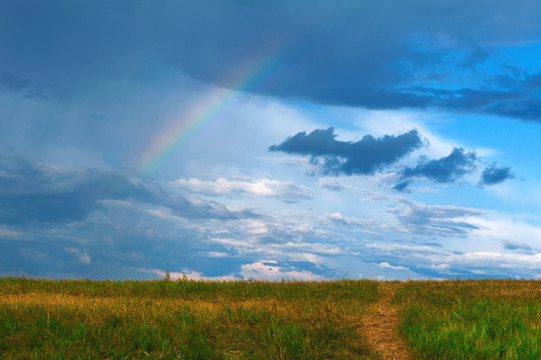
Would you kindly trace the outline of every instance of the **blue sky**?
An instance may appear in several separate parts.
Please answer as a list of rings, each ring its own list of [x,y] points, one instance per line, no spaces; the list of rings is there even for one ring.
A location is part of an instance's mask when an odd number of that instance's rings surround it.
[[[54,278],[162,279],[166,270],[195,279],[310,279],[537,278],[541,278],[541,168],[537,151],[541,132],[541,4],[531,1],[343,1],[339,2],[313,1],[95,1],[85,2],[0,1],[0,275],[21,275]]]

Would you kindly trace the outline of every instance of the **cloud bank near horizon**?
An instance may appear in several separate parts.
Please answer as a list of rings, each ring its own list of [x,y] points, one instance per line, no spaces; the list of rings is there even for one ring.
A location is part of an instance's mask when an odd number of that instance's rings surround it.
[[[223,205],[222,200],[255,196],[297,200],[296,188],[280,182],[243,179],[206,182],[194,178],[177,182],[162,182],[137,180],[116,172],[90,172],[36,163],[13,154],[0,157],[0,245],[3,249],[1,275],[18,275],[24,263],[24,274],[49,277],[132,278],[161,278],[167,268],[179,276],[181,270],[194,279],[206,280],[263,279],[299,279],[318,280],[345,277],[357,278],[377,272],[383,278],[416,278],[445,276],[456,273],[474,275],[479,270],[476,261],[483,267],[492,267],[490,274],[496,274],[498,256],[505,256],[505,265],[527,258],[528,264],[517,268],[517,273],[535,271],[535,246],[528,243],[503,242],[502,247],[514,255],[453,254],[432,239],[466,239],[489,228],[483,219],[487,213],[478,209],[444,205],[430,205],[400,197],[386,197],[373,201],[388,203],[382,207],[391,217],[385,221],[326,212],[318,215],[318,211],[238,207]],[[397,244],[383,240],[390,236],[404,241],[404,248],[396,248]],[[423,245],[415,246],[408,240],[412,235]],[[238,191],[247,184],[253,187],[251,191]],[[215,201],[204,198],[200,194],[219,198]],[[300,200],[310,202],[303,192]],[[533,235],[533,228],[524,228]],[[442,265],[433,269],[438,260]]]

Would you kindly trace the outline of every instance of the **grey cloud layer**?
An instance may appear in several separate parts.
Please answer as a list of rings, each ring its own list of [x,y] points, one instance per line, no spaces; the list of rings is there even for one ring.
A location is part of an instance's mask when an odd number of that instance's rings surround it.
[[[0,44],[4,50],[0,56],[0,64],[7,72],[0,76],[0,83],[13,90],[27,90],[34,84],[45,82],[55,88],[55,93],[66,96],[90,83],[129,71],[142,61],[152,59],[174,66],[193,78],[219,85],[282,98],[302,98],[321,103],[383,109],[439,107],[452,111],[492,114],[541,121],[540,96],[538,90],[540,74],[531,74],[513,64],[500,63],[497,67],[498,74],[483,77],[480,84],[457,84],[454,74],[467,72],[479,74],[477,70],[488,58],[501,63],[497,55],[498,47],[540,41],[541,31],[536,15],[541,11],[541,4],[525,0],[513,1],[407,1],[392,0],[383,2],[342,1],[339,5],[323,1],[255,1],[240,4],[235,1],[210,2],[206,1],[157,1],[146,3],[96,1],[85,3],[22,1],[2,3],[0,10]]]
[[[241,219],[246,221],[261,219],[253,210],[241,209],[231,209],[220,203],[199,198],[187,198],[167,184],[131,179],[118,172],[90,170],[82,171],[29,161],[17,155],[0,155],[0,275],[25,275],[61,278],[72,277],[107,278],[139,278],[146,276],[133,271],[134,267],[160,267],[173,269],[181,264],[203,270],[210,275],[238,267],[245,259],[220,259],[211,261],[197,256],[199,252],[220,250],[206,241],[205,227],[223,228],[223,224]]]
[[[422,145],[421,140],[416,130],[397,136],[387,135],[378,139],[368,134],[360,140],[349,142],[335,140],[334,128],[329,128],[325,130],[321,129],[314,130],[309,134],[302,132],[286,139],[282,144],[270,146],[269,151],[281,151],[292,154],[310,155],[313,163],[317,163],[318,157],[323,159],[321,166],[323,172],[329,174],[373,174],[378,170],[394,163],[401,158]]]
[[[176,214],[189,217],[200,218],[212,218],[223,219],[251,215],[250,211],[239,213],[232,212],[220,203],[209,201],[192,202],[178,194],[172,195],[159,186],[132,181],[119,173],[90,170],[80,173],[68,171],[59,171],[45,165],[39,166],[15,155],[0,156],[0,223],[13,224],[20,224],[36,222],[61,222],[82,221],[93,211],[101,208],[101,202],[105,200],[120,200],[127,199],[167,207]]]

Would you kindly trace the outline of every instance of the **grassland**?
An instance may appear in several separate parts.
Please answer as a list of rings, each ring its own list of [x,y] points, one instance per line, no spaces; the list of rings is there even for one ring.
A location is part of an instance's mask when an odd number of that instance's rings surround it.
[[[541,359],[541,281],[508,281],[378,282],[374,281],[280,282],[108,281],[57,281],[16,278],[0,278],[0,358],[29,359],[377,359],[393,358],[377,343],[403,339],[408,355],[401,358],[438,359]],[[391,306],[393,316],[385,317]],[[378,329],[378,321],[385,325]]]
[[[541,359],[541,281],[483,280],[473,281],[407,282],[398,287],[394,300],[398,306],[400,315],[399,332],[409,345],[415,358],[424,359]]]
[[[56,281],[5,278],[0,280],[0,358],[47,359],[69,359],[73,358],[112,359],[152,358],[159,359],[364,359],[378,358],[363,335],[361,321],[370,305],[378,300],[378,283],[368,281],[310,282],[203,282],[181,281],[126,282]]]

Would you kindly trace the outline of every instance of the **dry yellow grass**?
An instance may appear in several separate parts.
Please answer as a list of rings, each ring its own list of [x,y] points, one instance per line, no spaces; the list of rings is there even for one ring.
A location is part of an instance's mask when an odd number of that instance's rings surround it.
[[[148,358],[216,359],[378,359],[363,333],[362,319],[370,308],[368,304],[378,299],[376,282],[280,283],[232,283],[160,282],[150,283],[51,282],[37,283],[24,279],[19,281],[11,280],[0,291],[0,319],[3,326],[0,338],[0,357],[47,358],[60,356],[71,357],[75,354],[89,354],[87,358]],[[138,285],[147,290],[142,292]]]

